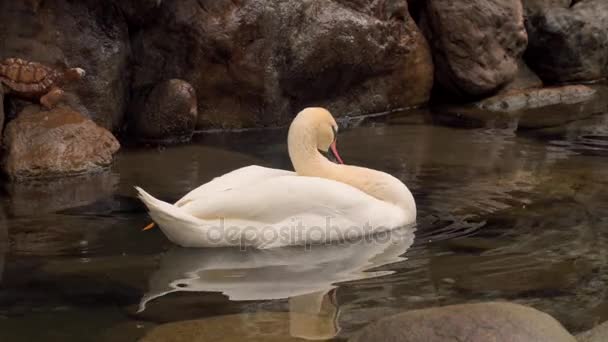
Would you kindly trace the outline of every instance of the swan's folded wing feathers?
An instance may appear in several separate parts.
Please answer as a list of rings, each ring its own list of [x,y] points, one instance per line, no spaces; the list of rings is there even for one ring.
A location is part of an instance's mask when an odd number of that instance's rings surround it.
[[[209,199],[220,192],[227,191],[263,181],[271,178],[295,174],[291,171],[270,168],[254,165],[237,169],[214,179],[206,183],[191,191],[175,203],[176,206],[181,207],[185,206],[187,203],[198,200]]]
[[[369,217],[374,211],[385,212],[386,207],[390,205],[346,184],[322,178],[298,176],[282,176],[273,178],[257,183],[223,192],[216,193],[214,197],[206,201],[197,200],[189,202],[182,207],[188,213],[200,219],[235,218],[263,222],[270,224],[304,216],[341,217],[352,218],[353,222],[358,222],[363,218]]]

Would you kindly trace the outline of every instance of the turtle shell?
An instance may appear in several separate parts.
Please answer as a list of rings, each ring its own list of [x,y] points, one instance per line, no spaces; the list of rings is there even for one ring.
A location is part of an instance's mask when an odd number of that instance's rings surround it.
[[[59,75],[57,71],[39,63],[26,61],[18,58],[8,58],[0,63],[0,81],[11,90],[17,93],[30,94],[45,93],[55,83]]]

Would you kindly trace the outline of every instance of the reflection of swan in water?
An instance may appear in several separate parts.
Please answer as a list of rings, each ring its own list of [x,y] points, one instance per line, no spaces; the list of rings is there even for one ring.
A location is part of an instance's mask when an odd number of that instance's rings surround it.
[[[139,311],[144,311],[148,302],[170,293],[183,291],[192,292],[221,292],[234,301],[249,300],[265,300],[289,298],[290,315],[300,313],[313,314],[326,323],[317,322],[315,336],[330,335],[328,321],[332,322],[334,336],[338,332],[333,322],[337,314],[337,307],[326,294],[336,287],[335,283],[358,280],[390,274],[390,271],[367,271],[387,264],[403,260],[400,256],[412,245],[414,235],[411,226],[366,238],[339,244],[290,247],[267,250],[242,250],[235,248],[187,249],[175,247],[162,256],[159,269],[150,277],[149,292],[141,299]],[[311,324],[292,320],[289,325],[293,335],[305,337],[305,330],[311,328]],[[328,310],[333,312],[329,321]]]

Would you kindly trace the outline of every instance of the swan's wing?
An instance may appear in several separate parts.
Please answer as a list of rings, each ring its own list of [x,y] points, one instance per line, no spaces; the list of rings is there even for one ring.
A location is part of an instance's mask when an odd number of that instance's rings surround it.
[[[263,181],[233,189],[217,192],[214,197],[203,200],[195,200],[185,204],[182,208],[191,215],[204,220],[222,218],[229,220],[237,220],[270,224],[286,222],[290,219],[299,219],[306,222],[323,223],[326,218],[337,220],[342,224],[366,222],[371,222],[395,226],[405,219],[401,210],[393,205],[379,200],[349,185],[331,180],[320,178],[288,175],[269,178]]]
[[[191,191],[178,201],[174,205],[181,207],[190,202],[194,201],[207,199],[215,197],[220,192],[237,189],[246,186],[264,181],[271,178],[295,174],[295,172],[253,165],[234,170],[208,182]]]

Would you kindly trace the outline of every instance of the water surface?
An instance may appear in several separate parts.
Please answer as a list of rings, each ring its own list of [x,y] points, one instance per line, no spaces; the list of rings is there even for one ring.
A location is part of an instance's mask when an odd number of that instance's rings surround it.
[[[344,339],[370,321],[401,311],[456,303],[505,300],[531,305],[555,316],[572,331],[580,331],[608,318],[606,255],[608,248],[608,116],[599,116],[558,127],[515,133],[512,128],[459,129],[434,125],[431,118],[421,113],[362,123],[342,130],[337,143],[345,162],[385,170],[404,181],[416,197],[419,221],[415,235],[405,232],[376,240],[309,248],[297,247],[266,251],[230,249],[194,250],[175,247],[158,230],[140,232],[150,219],[134,196],[133,186],[138,184],[159,198],[172,202],[198,185],[235,168],[252,164],[290,169],[285,143],[286,130],[275,130],[198,135],[193,144],[162,148],[124,148],[111,171],[91,176],[49,182],[3,185],[0,212],[0,341],[134,341],[156,327],[159,333],[192,329],[246,335],[263,340],[291,337],[302,339]]]

